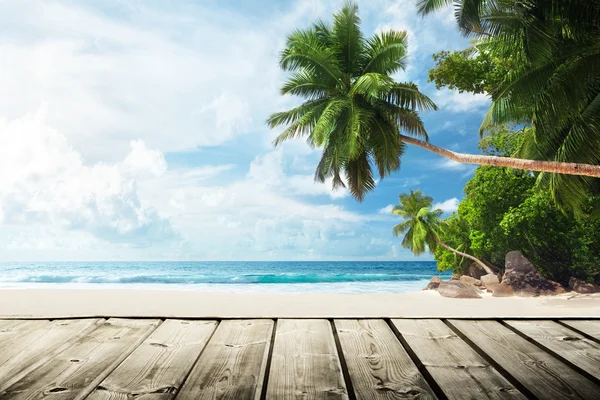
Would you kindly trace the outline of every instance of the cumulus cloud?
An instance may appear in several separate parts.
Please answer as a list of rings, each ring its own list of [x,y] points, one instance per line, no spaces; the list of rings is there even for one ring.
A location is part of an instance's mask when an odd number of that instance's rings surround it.
[[[262,155],[258,156],[251,162],[248,177],[254,182],[261,185],[265,185],[281,192],[285,192],[293,194],[313,196],[316,195],[327,195],[332,199],[343,198],[348,195],[347,189],[343,188],[332,189],[332,179],[328,179],[323,183],[315,182],[313,174],[302,174],[286,173],[284,163],[284,156],[282,150],[275,150]]]
[[[443,211],[445,213],[451,213],[457,211],[459,202],[460,202],[459,199],[455,198],[451,198],[440,203],[435,203],[432,207],[435,211],[435,209],[439,209]]]
[[[177,236],[168,220],[159,215],[156,209],[143,205],[137,193],[137,183],[139,178],[160,176],[166,169],[166,163],[161,152],[147,148],[142,141],[131,141],[131,151],[122,162],[86,165],[79,154],[58,131],[46,125],[46,112],[44,108],[35,113],[13,120],[0,120],[0,183],[0,206],[3,211],[2,222],[6,224],[42,222],[69,230],[81,230],[92,233],[102,239],[132,243],[137,246],[172,239]]]
[[[0,44],[0,91],[16,95],[0,96],[0,244],[4,258],[47,259],[343,259],[411,258],[405,250],[399,250],[390,234],[389,220],[375,211],[372,215],[350,205],[347,189],[331,190],[331,180],[323,184],[313,182],[313,170],[320,152],[309,148],[303,141],[289,143],[274,151],[269,144],[274,134],[263,125],[268,113],[296,105],[298,100],[280,96],[279,89],[283,75],[277,64],[278,54],[289,31],[319,18],[329,19],[340,3],[311,0],[298,0],[281,7],[277,2],[263,20],[219,3],[187,3],[175,9],[160,2],[82,2],[25,0],[17,2],[0,2],[0,22],[3,28]],[[409,29],[411,60],[417,66],[398,78],[412,79],[432,51],[461,45],[459,35],[442,35],[445,41],[433,40],[449,21],[447,11],[422,20],[414,15],[414,0],[359,1],[365,29]]]
[[[434,100],[441,110],[447,110],[455,112],[480,112],[488,108],[490,104],[490,100],[488,96],[484,94],[476,94],[464,92],[460,94],[457,90],[442,89],[435,92],[434,97],[433,95]],[[448,128],[445,125],[444,128]]]
[[[390,204],[385,207],[378,210],[378,213],[381,214],[387,215],[391,214],[392,210],[394,206],[393,204]]]

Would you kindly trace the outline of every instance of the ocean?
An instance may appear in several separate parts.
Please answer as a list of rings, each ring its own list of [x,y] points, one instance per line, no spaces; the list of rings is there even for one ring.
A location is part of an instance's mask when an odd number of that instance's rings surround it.
[[[451,273],[438,273],[435,262],[398,262],[38,262],[0,263],[0,288],[112,288],[193,290],[219,292],[342,293],[401,293],[421,290],[435,275],[449,278]]]

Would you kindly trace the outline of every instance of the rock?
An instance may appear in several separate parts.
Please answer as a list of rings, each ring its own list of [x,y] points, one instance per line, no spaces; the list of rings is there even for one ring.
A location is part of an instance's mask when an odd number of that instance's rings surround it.
[[[480,290],[483,286],[483,282],[478,279],[476,279],[470,276],[464,275],[463,275],[458,279],[462,282],[468,285],[471,285]]]
[[[495,285],[492,297],[509,297],[514,296],[514,290],[509,286],[505,283],[500,283],[496,285]]]
[[[486,271],[481,268],[477,263],[471,263],[470,265],[465,272],[464,276],[465,275],[472,277],[479,280],[482,276],[486,274]]]
[[[528,274],[531,273],[537,273],[536,267],[519,251],[511,251],[506,254],[505,259],[505,267],[506,271],[510,270],[516,273]]]
[[[537,270],[533,264],[518,251],[512,251],[506,254],[506,267],[502,282],[511,287],[517,296],[526,297],[530,297],[544,295],[554,295],[567,292],[559,283],[544,278]]]
[[[452,281],[446,282],[440,282],[438,289],[438,293],[444,297],[457,298],[481,298],[476,289],[472,286],[456,280]]]
[[[500,281],[497,275],[493,274],[487,274],[482,276],[481,277],[481,281],[485,287],[489,292],[493,292],[495,288],[500,282]]]
[[[436,276],[437,277],[433,277],[428,284],[423,290],[434,290],[438,288],[440,284],[441,280],[441,278]]]
[[[584,294],[600,293],[600,285],[590,283],[571,277],[569,280],[569,288],[577,293]]]

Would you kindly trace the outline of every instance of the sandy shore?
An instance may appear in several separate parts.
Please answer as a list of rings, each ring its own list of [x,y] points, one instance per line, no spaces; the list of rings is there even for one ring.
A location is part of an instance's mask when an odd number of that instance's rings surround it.
[[[315,317],[429,317],[434,318],[467,317],[495,317],[512,318],[545,317],[600,317],[600,295],[583,295],[569,294],[552,297],[526,298],[494,298],[486,295],[483,299],[455,299],[445,298],[433,291],[397,294],[272,294],[250,293],[209,293],[190,291],[112,289],[101,290],[86,289],[10,289],[0,291],[0,317],[43,317],[47,318],[101,316],[118,316],[127,317],[142,316],[165,317]]]

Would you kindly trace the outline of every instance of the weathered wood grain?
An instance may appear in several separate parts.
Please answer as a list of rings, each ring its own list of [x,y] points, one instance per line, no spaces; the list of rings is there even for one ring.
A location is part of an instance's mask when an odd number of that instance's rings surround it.
[[[196,321],[166,320],[109,375],[99,385],[86,399],[91,400],[125,400],[133,397],[137,400],[151,399],[156,400],[165,400],[173,398],[179,389],[217,325],[216,321]]]
[[[23,320],[0,320],[0,344],[6,340],[11,340],[11,337],[17,332],[21,332],[35,328],[49,322],[48,320],[31,321]]]
[[[600,341],[600,320],[562,320],[561,322],[582,332]]]
[[[470,340],[509,373],[538,398],[551,400],[562,399],[597,399],[600,392],[600,387],[546,352],[496,321],[485,321],[451,320],[450,323],[462,332]]]
[[[158,326],[159,320],[141,320],[109,319],[92,331],[74,342],[68,347],[56,354],[46,362],[0,393],[0,399],[37,399],[41,398],[53,400],[81,399],[85,397],[124,359]]]
[[[69,346],[71,343],[95,328],[100,321],[99,319],[78,319],[80,320],[40,321],[24,321],[9,328],[5,325],[0,334],[1,338],[0,343],[0,392],[52,357],[56,353]]]
[[[274,322],[268,318],[257,320],[228,320],[221,322],[182,388],[177,398],[179,400],[221,399],[241,400],[248,399],[256,399],[260,397]]]
[[[276,333],[267,388],[267,399],[277,400],[296,399],[348,399],[346,386],[343,377],[330,322],[322,319],[280,319],[277,323]]]
[[[379,319],[375,320],[335,320],[334,322],[355,395],[360,399],[431,399],[436,398],[426,381],[398,339],[384,320]]]
[[[391,321],[394,325],[447,397],[451,399],[525,399],[523,395],[496,370],[439,319],[425,319],[419,320],[397,319]]]
[[[506,323],[575,365],[584,370],[596,378],[600,379],[600,344],[588,339],[568,328],[549,320],[524,321],[512,320],[507,320]]]
[[[32,320],[28,321],[18,320],[4,320],[0,322],[0,354],[5,349],[12,347],[12,343],[16,340],[18,340],[23,336],[48,324],[51,321],[45,320],[38,320],[36,321]]]

